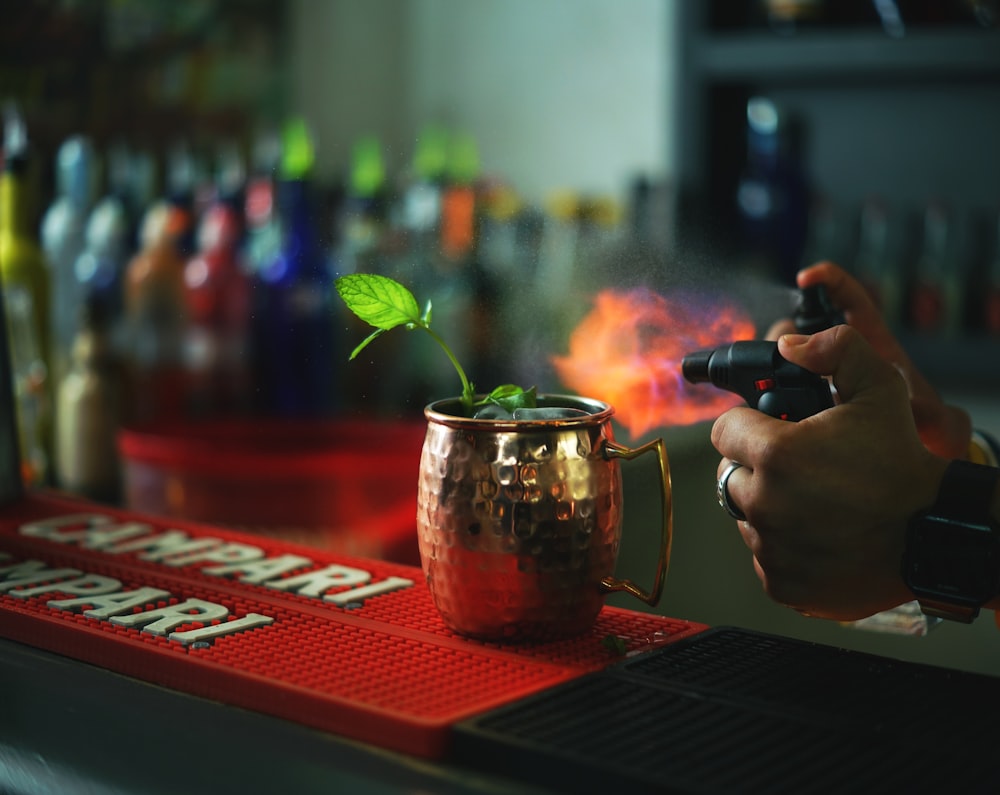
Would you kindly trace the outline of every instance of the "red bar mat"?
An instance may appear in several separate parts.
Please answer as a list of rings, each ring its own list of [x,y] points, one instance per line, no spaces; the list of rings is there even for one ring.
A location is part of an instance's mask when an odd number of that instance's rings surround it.
[[[528,645],[508,646],[472,641],[455,635],[442,624],[417,567],[352,557],[223,529],[151,517],[50,494],[36,494],[0,511],[0,635],[153,683],[290,720],[397,751],[438,759],[446,754],[455,722],[614,664],[622,659],[606,640],[613,635],[629,654],[655,648],[704,630],[704,625],[606,606],[590,633],[571,639]]]
[[[529,775],[532,783],[575,794],[608,792],[649,793],[765,792],[794,794],[842,792],[1000,792],[1000,770],[996,765],[997,715],[1000,710],[1000,678],[924,665],[731,627],[718,627],[478,716],[455,727],[454,753],[484,769]]]

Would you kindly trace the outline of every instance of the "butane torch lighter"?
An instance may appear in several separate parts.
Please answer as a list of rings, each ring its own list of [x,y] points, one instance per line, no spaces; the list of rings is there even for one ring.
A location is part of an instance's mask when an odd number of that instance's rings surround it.
[[[714,349],[690,353],[682,359],[682,374],[691,383],[709,383],[739,395],[752,407],[779,419],[798,421],[834,405],[829,384],[824,378],[784,359],[778,352],[776,342],[760,340],[734,342]]]

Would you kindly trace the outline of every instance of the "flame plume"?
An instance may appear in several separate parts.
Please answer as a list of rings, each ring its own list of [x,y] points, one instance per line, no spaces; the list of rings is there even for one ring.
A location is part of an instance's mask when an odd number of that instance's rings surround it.
[[[624,291],[602,290],[595,296],[593,308],[570,335],[568,356],[552,356],[552,362],[562,382],[573,391],[609,402],[615,407],[615,417],[635,438],[657,427],[685,425],[711,419],[741,402],[737,395],[706,385],[691,385],[682,376],[681,361],[685,354],[756,336],[754,325],[745,311],[730,303],[685,293],[667,297],[644,287]]]

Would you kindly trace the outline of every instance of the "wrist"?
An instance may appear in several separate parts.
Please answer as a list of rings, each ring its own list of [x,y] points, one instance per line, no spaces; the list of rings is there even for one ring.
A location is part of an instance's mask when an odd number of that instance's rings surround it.
[[[917,511],[908,523],[901,572],[903,580],[927,614],[969,623],[977,616],[981,607],[994,604],[1000,591],[1000,522],[996,519],[1000,497],[1000,470],[958,459],[942,463],[945,469],[938,483],[937,493],[929,507]]]

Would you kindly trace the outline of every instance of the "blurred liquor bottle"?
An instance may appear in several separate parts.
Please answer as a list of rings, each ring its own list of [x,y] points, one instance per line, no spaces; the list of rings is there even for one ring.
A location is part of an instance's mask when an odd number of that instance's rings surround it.
[[[165,167],[166,198],[172,208],[175,243],[182,257],[190,257],[194,252],[196,244],[195,240],[199,211],[204,200],[203,187],[205,180],[199,161],[188,144],[184,142],[177,142],[170,149],[167,156]]]
[[[125,247],[129,256],[133,255],[140,247],[141,226],[145,213],[156,199],[158,191],[156,161],[147,150],[134,150],[122,141],[117,141],[107,149],[107,191],[104,198],[112,198],[118,201],[124,209],[127,227]]]
[[[579,217],[582,197],[570,192],[556,192],[547,200],[539,251],[539,259],[533,290],[545,304],[559,305],[566,300],[575,280],[578,259],[580,230]]]
[[[128,404],[125,422],[146,423],[172,421],[183,416],[184,377],[182,353],[183,337],[187,322],[183,275],[185,262],[178,242],[186,227],[186,218],[169,201],[163,200],[153,204],[146,212],[141,229],[140,248],[126,266],[124,284],[124,303],[127,346],[126,355]]]
[[[441,250],[444,257],[457,262],[466,259],[471,253],[476,238],[477,208],[476,181],[479,175],[479,157],[477,143],[470,134],[454,133],[449,142],[446,175],[446,183],[442,191],[441,204],[440,234]]]
[[[922,243],[916,261],[913,281],[909,298],[909,317],[912,328],[919,332],[934,332],[953,336],[961,330],[963,318],[963,274],[956,252],[953,220],[949,209],[940,201],[932,200],[927,203],[923,214]]]
[[[247,410],[249,397],[249,359],[247,330],[250,313],[249,280],[238,255],[241,226],[238,213],[230,202],[219,201],[207,210],[200,221],[197,239],[198,251],[186,264],[184,274],[188,321],[185,333],[184,358],[188,384],[187,413],[198,416],[230,414]]]
[[[0,459],[0,499],[7,501],[15,499],[23,493],[24,482],[26,481],[21,430],[23,426],[15,380],[15,374],[11,365],[11,351],[13,344],[10,338],[11,325],[8,320],[6,308],[8,303],[0,279],[0,329],[6,332],[0,343],[0,406],[9,418],[13,414],[16,420],[13,424],[6,422],[0,433],[0,447],[4,451]]]
[[[26,486],[43,486],[51,481],[49,444],[52,424],[48,376],[38,341],[35,319],[37,315],[29,292],[16,286],[9,288],[4,284],[5,312],[8,326],[9,348],[18,426],[18,441],[21,458],[21,475]]]
[[[610,196],[592,195],[583,197],[578,206],[577,223],[579,231],[577,241],[575,289],[578,293],[589,294],[595,292],[606,283],[606,275],[609,258],[618,240],[622,235],[624,213],[618,203]]]
[[[120,491],[120,468],[116,443],[121,421],[123,374],[120,360],[113,346],[110,307],[94,293],[82,302],[80,327],[75,339],[68,368],[59,384],[56,403],[55,468],[56,480],[60,488],[98,501],[116,502]]]
[[[94,302],[100,304],[100,311],[113,335],[117,336],[120,331],[124,313],[123,286],[125,268],[134,251],[130,246],[130,221],[124,204],[117,196],[107,195],[96,203],[87,220],[85,235],[85,247],[73,265],[73,274],[81,303]],[[76,310],[78,331],[81,309]]]
[[[440,125],[431,124],[422,129],[417,139],[411,166],[412,173],[403,191],[401,212],[402,224],[406,230],[409,243],[407,247],[416,259],[425,263],[438,254],[438,240],[441,231],[442,197],[448,161],[448,131]]]
[[[340,208],[339,255],[335,267],[338,273],[368,272],[380,269],[377,263],[386,221],[385,168],[381,146],[376,138],[367,135],[354,143],[351,155],[351,166],[344,197]]]
[[[635,178],[631,185],[627,212],[628,236],[631,245],[653,252],[655,256],[664,255],[673,251],[676,243],[675,237],[678,205],[678,194],[675,184],[670,179],[655,179],[643,174]]]
[[[409,287],[420,301],[434,300],[432,292],[439,284],[434,271],[439,252],[440,195],[446,159],[446,133],[441,127],[431,126],[420,130],[409,169],[399,176],[399,182],[391,188],[387,183],[382,151],[376,139],[370,137],[357,140],[352,147],[350,168],[335,215],[337,229],[333,268],[334,273],[373,272],[391,276]],[[418,412],[426,402],[424,366],[432,361],[417,335],[390,335],[380,340],[377,359],[362,357],[339,369],[337,375],[346,396],[361,396],[360,411],[394,415],[411,407]],[[342,302],[335,301],[334,308],[346,333],[337,343],[343,347],[337,359],[347,363],[353,345],[372,330],[344,309]]]
[[[16,108],[8,107],[5,112],[3,166],[0,181],[0,276],[2,280],[10,338],[10,352],[18,414],[23,477],[27,485],[41,485],[49,480],[52,422],[49,352],[50,348],[49,304],[50,300],[49,271],[36,235],[32,231],[29,208],[29,192],[25,182],[28,166],[28,138],[23,120]]]
[[[509,313],[511,326],[520,330],[518,337],[520,349],[515,357],[520,371],[516,383],[545,384],[550,379],[551,365],[539,352],[551,352],[564,350],[569,335],[578,320],[575,312],[589,303],[591,296],[581,297],[583,287],[579,278],[578,269],[581,236],[580,215],[583,198],[574,192],[559,191],[550,195],[545,203],[538,243],[537,266],[521,297],[512,304]]]
[[[749,99],[747,105],[747,152],[746,163],[737,185],[736,204],[741,226],[743,253],[751,270],[759,271],[791,286],[801,261],[807,237],[810,192],[801,161],[801,129],[796,119],[767,97],[756,96]]]
[[[480,260],[487,271],[504,280],[520,280],[533,274],[536,255],[529,247],[525,228],[528,223],[528,208],[524,201],[512,187],[499,180],[493,180],[481,190],[478,243]]]
[[[243,213],[248,183],[248,172],[246,160],[239,144],[233,140],[224,140],[217,145],[214,155],[214,164],[212,173],[199,189],[198,205],[200,210],[196,220],[200,223],[202,215],[220,205],[231,208],[236,214],[238,238],[236,242],[238,247],[242,247],[245,228]]]
[[[485,253],[484,232],[487,217],[486,182],[482,179],[478,143],[471,134],[460,132],[450,136],[441,201],[440,235],[442,256],[439,261],[446,275],[438,301],[448,308],[452,330],[448,339],[461,339],[469,378],[482,386],[514,381],[509,354],[497,341],[503,338],[505,305],[519,296],[518,282],[510,280],[490,269]]]
[[[845,238],[837,208],[828,196],[818,192],[811,198],[806,240],[801,261],[803,267],[825,260],[831,260],[846,266],[845,249]]]
[[[276,181],[281,159],[281,142],[279,133],[269,129],[258,131],[252,148],[250,173],[247,179],[243,195],[243,221],[245,230],[244,257],[244,266],[251,277],[255,277],[279,255],[281,243],[281,231],[276,205]]]
[[[241,156],[235,146],[225,145],[218,151],[216,173],[207,207],[200,215],[196,240],[197,252],[186,263],[184,275],[188,315],[184,351],[189,393],[187,403],[188,412],[199,416],[242,412],[249,408],[249,367],[248,328],[250,316],[250,282],[241,254],[244,229],[242,208],[244,204],[245,170]]]
[[[56,159],[56,196],[43,217],[41,228],[42,245],[50,271],[51,299],[52,381],[58,383],[65,371],[78,327],[81,309],[80,284],[74,273],[74,267],[85,246],[87,217],[95,199],[97,170],[96,153],[90,140],[83,136],[72,136],[59,147]]]
[[[482,305],[485,297],[484,276],[478,256],[478,212],[477,180],[479,176],[478,146],[474,138],[466,133],[451,131],[446,140],[444,169],[440,187],[440,214],[437,227],[437,250],[423,263],[416,280],[419,292],[432,302],[434,323],[439,333],[445,338],[473,381],[483,383],[488,376],[480,377],[482,370],[480,353],[484,350],[483,335],[488,335],[491,324],[489,314]],[[447,361],[422,344],[419,350],[414,350],[412,365],[426,397],[445,396],[455,392],[454,373]]]
[[[314,153],[312,137],[304,121],[297,119],[288,123],[283,131],[281,160],[275,196],[280,241],[271,258],[257,264],[253,277],[254,303],[252,329],[253,388],[259,397],[258,410],[280,416],[315,417],[329,413],[334,407],[335,370],[339,363],[336,358],[332,305],[332,275],[327,254],[319,234],[318,203],[312,176]]]
[[[872,195],[866,198],[861,205],[858,224],[858,246],[853,269],[858,279],[868,290],[890,328],[898,330],[902,323],[904,288],[901,264],[894,254],[892,238],[893,227],[888,206],[881,197]]]

